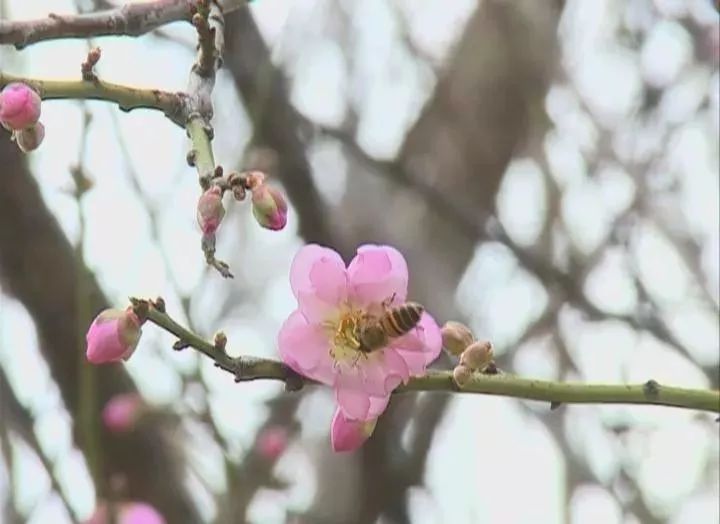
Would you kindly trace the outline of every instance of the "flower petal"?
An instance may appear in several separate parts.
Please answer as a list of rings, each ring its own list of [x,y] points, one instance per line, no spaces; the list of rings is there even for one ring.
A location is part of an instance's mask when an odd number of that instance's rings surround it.
[[[340,303],[344,301],[347,295],[347,278],[345,265],[340,256],[334,250],[313,244],[303,246],[297,254],[292,263],[290,271],[290,281],[292,290],[298,301],[300,311],[312,322],[318,322],[324,320],[337,309]]]
[[[407,264],[402,254],[391,246],[365,245],[359,247],[355,256],[348,267],[349,294],[351,299],[358,307],[365,308],[371,305],[377,305],[394,296],[394,303],[401,303],[405,301],[407,296],[408,274]]]
[[[335,373],[333,367],[333,361],[329,353],[329,342],[326,334],[322,327],[316,324],[309,324],[306,317],[297,309],[286,320],[279,331],[278,340],[279,351],[283,361],[299,374],[330,385],[335,382]]]
[[[425,311],[416,328],[407,334],[392,341],[391,347],[397,351],[399,355],[405,362],[411,375],[416,376],[424,374],[426,366],[437,359],[442,349],[442,338],[440,329],[432,317]]]
[[[368,413],[369,417],[376,418],[380,416],[386,409],[390,399],[390,395],[387,395],[383,397],[370,397],[370,408]]]
[[[369,395],[363,391],[339,387],[336,387],[336,398],[339,407],[347,418],[355,420],[367,420],[371,403]]]
[[[336,409],[331,425],[331,441],[332,447],[335,452],[346,452],[353,451],[360,447],[370,436],[374,430],[377,420],[375,419],[364,421],[351,420],[344,416],[340,409]]]

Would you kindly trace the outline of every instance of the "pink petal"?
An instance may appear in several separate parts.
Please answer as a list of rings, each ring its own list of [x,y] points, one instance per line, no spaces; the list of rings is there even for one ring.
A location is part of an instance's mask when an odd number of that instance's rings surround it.
[[[351,420],[345,417],[340,409],[336,409],[331,425],[331,441],[332,447],[335,452],[348,452],[357,449],[367,440],[374,430],[377,421],[375,419],[367,421],[361,421]]]
[[[399,355],[405,362],[411,375],[416,376],[424,374],[426,366],[437,359],[442,349],[442,338],[440,329],[432,317],[426,312],[424,312],[417,327],[407,334],[395,340],[391,343],[391,347],[396,350]]]
[[[161,514],[153,507],[148,504],[142,503],[132,503],[126,505],[121,511],[120,524],[165,524],[165,520]]]
[[[291,288],[298,301],[300,310],[311,322],[318,322],[324,320],[330,315],[337,310],[339,305],[347,298],[347,279],[345,265],[341,258],[335,251],[314,244],[310,244],[303,247],[296,255],[291,266],[290,273]]]
[[[342,388],[363,391],[369,395],[386,396],[399,385],[409,378],[410,372],[403,358],[395,350],[389,349],[374,352],[366,357],[360,357],[357,362],[339,366],[339,374],[335,385]]]
[[[390,399],[390,395],[382,397],[370,397],[370,408],[368,413],[369,417],[376,418],[380,416],[386,409]]]
[[[390,246],[365,245],[358,248],[357,254],[348,267],[348,276],[350,297],[357,306],[364,308],[374,304],[379,304],[395,296],[393,303],[401,303],[405,301],[407,296],[408,276],[407,264],[402,254]]]
[[[355,420],[367,420],[371,403],[369,395],[365,392],[346,388],[336,387],[336,398],[339,407],[347,418]]]
[[[335,379],[334,362],[329,353],[329,342],[326,334],[322,327],[316,324],[309,324],[306,318],[300,311],[297,310],[290,315],[281,328],[278,337],[279,352],[283,361],[299,374],[330,385],[334,383]]]

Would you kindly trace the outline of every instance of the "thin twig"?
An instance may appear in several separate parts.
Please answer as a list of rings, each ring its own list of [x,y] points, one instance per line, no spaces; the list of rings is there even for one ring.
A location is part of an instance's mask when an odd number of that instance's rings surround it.
[[[609,404],[636,404],[669,406],[713,412],[720,412],[720,392],[716,391],[684,388],[662,385],[652,379],[642,384],[620,384],[616,385],[572,383],[527,379],[505,374],[495,375],[475,374],[461,389],[455,384],[450,371],[429,371],[425,376],[411,378],[408,383],[396,389],[396,393],[415,391],[435,391],[476,393],[567,404],[586,404],[590,403]],[[270,359],[251,357],[230,357],[227,353],[179,324],[166,313],[158,310],[149,301],[132,298],[132,302],[137,314],[178,337],[177,348],[192,347],[214,360],[216,366],[233,374],[238,382],[264,379],[284,381],[288,390],[297,390],[308,384],[317,383],[300,376],[282,362]]]

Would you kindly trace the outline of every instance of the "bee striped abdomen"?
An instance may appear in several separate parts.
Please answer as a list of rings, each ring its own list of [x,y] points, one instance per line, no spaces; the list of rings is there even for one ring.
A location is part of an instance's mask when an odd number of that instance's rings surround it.
[[[388,311],[379,321],[384,332],[391,338],[399,337],[407,333],[417,325],[424,311],[423,306],[416,303],[410,302],[394,308]]]

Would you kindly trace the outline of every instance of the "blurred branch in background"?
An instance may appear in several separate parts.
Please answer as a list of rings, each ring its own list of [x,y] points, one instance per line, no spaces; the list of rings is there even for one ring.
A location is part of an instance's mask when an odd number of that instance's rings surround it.
[[[4,291],[15,297],[25,306],[35,322],[42,351],[69,412],[77,415],[80,399],[79,361],[84,359],[84,329],[91,321],[95,313],[107,307],[107,302],[92,275],[75,257],[72,247],[43,201],[38,185],[26,167],[24,157],[4,134],[0,142],[0,162],[3,166],[3,190],[0,194],[0,278]],[[104,432],[97,425],[105,467],[97,489],[100,497],[108,497],[111,477],[118,474],[125,479],[128,490],[126,496],[151,502],[172,522],[196,524],[199,517],[184,488],[183,460],[176,449],[165,424],[155,420],[129,437],[119,438]],[[97,397],[99,406],[118,393],[133,391],[134,387],[123,369],[114,367],[91,368],[97,376]],[[83,450],[84,443],[76,426],[77,446]],[[87,312],[84,318],[78,318],[78,311]],[[78,296],[77,289],[85,289],[85,295]]]

